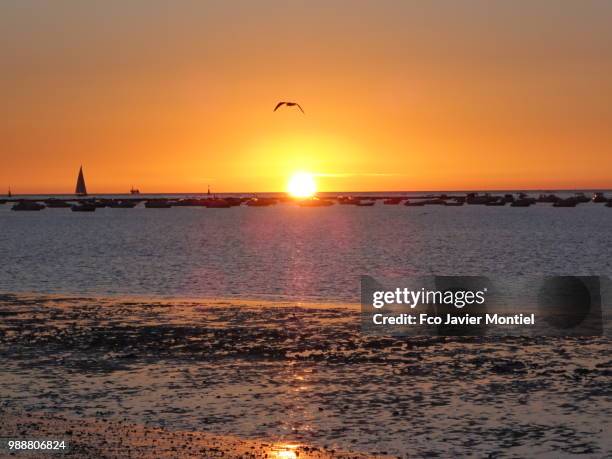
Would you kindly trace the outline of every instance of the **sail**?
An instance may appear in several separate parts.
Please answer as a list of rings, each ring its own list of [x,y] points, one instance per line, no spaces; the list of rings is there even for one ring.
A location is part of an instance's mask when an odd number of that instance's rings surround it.
[[[81,166],[78,177],[76,187],[75,193],[78,195],[87,195],[87,192],[83,173],[82,168],[82,166]]]

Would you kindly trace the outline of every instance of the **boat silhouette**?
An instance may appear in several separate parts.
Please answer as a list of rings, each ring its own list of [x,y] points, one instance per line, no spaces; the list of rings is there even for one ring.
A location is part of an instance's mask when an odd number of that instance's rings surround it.
[[[74,212],[95,212],[96,208],[97,208],[95,204],[90,202],[84,202],[86,201],[75,204],[71,206],[71,210]]]
[[[14,204],[11,210],[16,211],[39,211],[45,208],[45,205],[43,205],[37,202],[24,200],[18,202]]]
[[[75,190],[75,194],[81,196],[85,196],[87,195],[87,191],[84,177],[83,172],[82,165],[79,170],[76,187]]]
[[[63,200],[55,198],[50,198],[44,201],[45,205],[49,208],[66,208],[71,207],[69,203]]]
[[[171,203],[169,202],[165,199],[158,199],[156,200],[149,200],[145,202],[145,208],[167,209],[172,207]]]
[[[320,199],[316,197],[311,198],[299,200],[297,204],[301,207],[325,207],[330,206],[334,204],[332,201],[324,199]]]

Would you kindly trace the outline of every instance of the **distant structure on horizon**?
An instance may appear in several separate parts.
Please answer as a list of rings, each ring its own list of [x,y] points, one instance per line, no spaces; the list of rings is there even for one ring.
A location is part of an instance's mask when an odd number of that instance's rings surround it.
[[[87,195],[87,191],[84,177],[82,167],[81,165],[79,172],[76,185],[75,194],[81,196],[85,196]]]

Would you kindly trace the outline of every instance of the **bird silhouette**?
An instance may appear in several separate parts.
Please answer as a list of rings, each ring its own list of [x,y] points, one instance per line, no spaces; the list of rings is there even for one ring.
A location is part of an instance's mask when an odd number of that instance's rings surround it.
[[[273,111],[275,112],[277,109],[283,105],[285,105],[289,107],[296,106],[298,107],[303,114],[305,113],[301,106],[297,103],[295,102],[281,101],[283,102],[279,102],[275,107]]]

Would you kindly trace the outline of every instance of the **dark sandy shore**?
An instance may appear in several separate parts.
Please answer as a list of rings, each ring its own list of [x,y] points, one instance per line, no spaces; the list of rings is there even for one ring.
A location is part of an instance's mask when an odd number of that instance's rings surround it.
[[[186,458],[267,459],[381,459],[385,456],[373,456],[344,452],[297,444],[277,443],[240,439],[229,436],[214,435],[206,432],[175,431],[132,424],[124,421],[110,421],[103,419],[77,419],[56,415],[37,415],[0,412],[0,430],[3,438],[62,439],[69,447],[58,457],[81,458],[134,458],[181,459]],[[57,457],[58,454],[27,452],[13,454],[30,458],[42,458]],[[0,457],[13,457],[5,451],[0,451]]]
[[[0,294],[0,413],[4,438],[11,432],[31,438],[43,433],[69,434],[79,457],[190,457],[191,451],[205,450],[194,457],[213,457],[220,448],[224,457],[312,458],[327,457],[368,457],[335,453],[330,450],[405,457],[500,457],[591,458],[612,457],[610,415],[612,408],[612,347],[609,338],[546,338],[372,337],[360,333],[358,310],[331,305],[296,305],[238,301],[165,301],[129,298],[85,298]],[[320,448],[278,451],[272,449],[286,444],[307,445]]]

